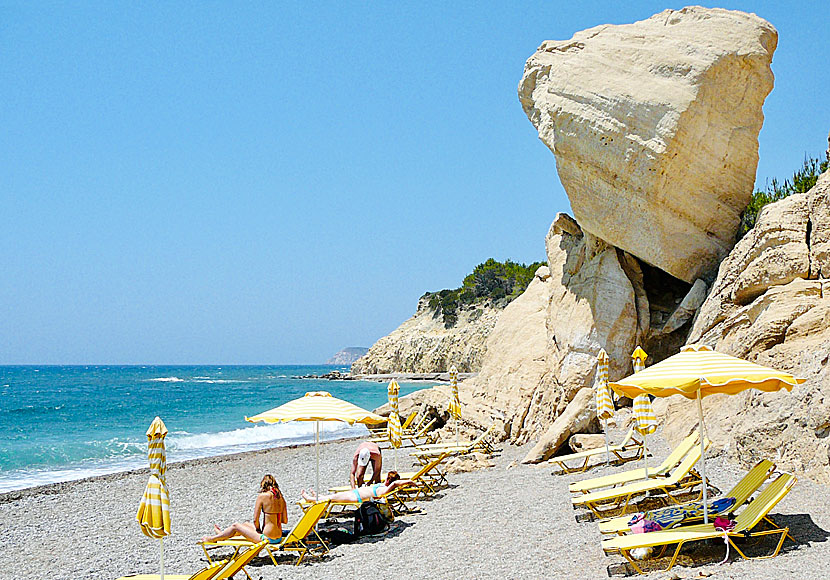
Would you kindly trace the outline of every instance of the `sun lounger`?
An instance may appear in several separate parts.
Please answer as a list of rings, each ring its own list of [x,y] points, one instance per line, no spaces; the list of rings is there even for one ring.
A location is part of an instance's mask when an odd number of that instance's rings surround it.
[[[402,431],[401,438],[403,447],[410,447],[418,445],[419,441],[423,443],[429,443],[434,441],[436,436],[431,430],[436,420],[435,418],[427,420],[429,416],[425,416],[418,428],[405,431]],[[376,443],[380,446],[383,444],[389,444],[388,433],[381,436],[374,437],[369,440]]]
[[[726,513],[736,512],[768,479],[773,473],[775,466],[771,461],[761,460],[730,490],[722,495],[723,498],[735,498],[735,503],[725,511],[709,511],[710,519]],[[622,535],[630,531],[630,521],[633,515],[629,514],[598,522],[601,533]],[[661,516],[670,514],[673,510],[689,508],[692,504],[682,504],[678,506],[669,506],[652,511],[651,513]],[[684,525],[703,518],[701,514],[699,517],[686,518],[683,522]]]
[[[374,440],[384,441],[388,440],[388,426],[378,427],[380,428],[368,426],[369,430],[372,437],[370,441],[378,442]],[[407,431],[417,415],[417,411],[413,411],[401,425],[401,431],[402,433]]]
[[[349,508],[357,508],[362,503],[355,500],[345,500],[341,501],[332,501],[326,502],[328,505],[322,516],[326,518],[341,515],[348,512]],[[363,500],[368,501],[384,502],[389,505],[395,515],[408,511],[410,511],[404,500],[400,499],[397,495],[400,488],[389,493],[386,493],[372,500]],[[297,505],[305,512],[320,504],[310,501],[302,500],[297,502]]]
[[[701,457],[700,447],[696,445],[688,452],[677,466],[667,477],[651,478],[629,483],[623,486],[600,490],[573,497],[572,501],[573,507],[587,507],[599,518],[610,515],[621,515],[625,513],[635,497],[654,491],[662,491],[668,500],[677,502],[672,493],[679,491],[686,493],[694,487],[702,483],[701,478],[692,468]],[[704,445],[708,447],[710,441],[706,440]]]
[[[209,566],[198,571],[192,575],[169,574],[165,573],[164,576],[165,580],[224,580],[232,577],[241,570],[244,571],[244,566],[248,564],[260,551],[267,544],[267,540],[256,544],[249,542],[250,548],[243,553],[228,560],[212,562],[208,558]],[[160,576],[157,574],[139,574],[120,577],[118,580],[159,580]]]
[[[274,551],[296,552],[299,557],[295,565],[299,565],[310,550],[308,536],[313,533],[316,537],[324,553],[328,551],[328,547],[316,532],[315,527],[317,523],[329,507],[329,501],[310,505],[288,534],[283,537],[280,543],[274,544],[266,541],[261,543],[266,549],[273,563],[277,565]],[[235,548],[234,558],[241,549],[255,544],[251,541],[243,537],[234,537],[229,539],[200,543],[209,562],[210,558],[208,548],[224,546]]]
[[[436,484],[436,478],[434,474],[441,464],[450,454],[445,453],[426,464],[417,472],[407,479],[411,479],[415,484],[405,487],[396,489],[389,493],[385,493],[375,500],[385,501],[396,516],[411,511],[407,503],[434,495],[437,491],[440,484]],[[355,508],[361,504],[355,500],[346,500],[342,501],[331,501],[330,506],[324,517],[327,517],[333,513],[335,508]],[[297,503],[303,511],[314,505],[313,502],[301,501]],[[350,487],[340,487],[329,490],[333,492],[347,491]],[[439,471],[437,477],[445,481],[445,475]]]
[[[559,473],[554,472],[554,475],[587,471],[589,467],[589,461],[593,458],[604,458],[607,452],[611,457],[611,461],[617,464],[642,458],[643,449],[642,442],[634,437],[634,427],[630,428],[623,441],[619,444],[608,446],[607,451],[605,446],[565,455],[550,457],[549,462],[559,467]],[[581,461],[582,463],[572,467],[566,464],[571,461]],[[624,455],[631,451],[635,451],[633,455]],[[597,466],[604,463],[596,463]]]
[[[584,493],[601,488],[621,485],[645,478],[645,468],[640,468],[594,478],[571,483],[568,489],[573,493]],[[671,470],[678,465],[685,455],[695,446],[699,447],[698,431],[694,431],[681,442],[659,466],[648,468],[649,477],[654,478],[666,477]]]
[[[441,465],[450,454],[444,453],[423,466],[416,472],[399,472],[400,479],[405,480],[409,479],[414,481],[426,491],[430,495],[435,493],[441,486],[446,484],[446,473],[441,469]],[[335,493],[352,489],[349,485],[337,487],[329,488],[329,492]],[[381,481],[385,481],[388,474],[382,474]]]
[[[717,531],[713,523],[689,525],[671,529],[616,537],[602,541],[602,548],[607,554],[614,553],[622,554],[640,574],[645,572],[629,553],[635,548],[658,547],[664,548],[657,557],[661,557],[667,546],[677,544],[667,570],[673,567],[683,546],[690,542],[712,539],[724,539],[745,559],[762,559],[774,557],[778,554],[785,540],[789,535],[789,528],[780,528],[769,518],[769,513],[777,503],[787,495],[796,481],[795,475],[782,474],[771,483],[736,516],[734,529],[727,531]],[[781,534],[773,553],[769,555],[752,558],[746,555],[733,539],[738,538],[744,539]],[[751,531],[763,520],[770,524],[773,529]]]
[[[426,463],[439,456],[445,453],[452,455],[462,455],[474,452],[480,452],[490,454],[494,452],[493,447],[487,442],[487,438],[495,426],[491,425],[488,429],[481,434],[478,438],[473,441],[458,445],[447,442],[447,443],[430,444],[417,446],[416,450],[409,454],[422,463]]]

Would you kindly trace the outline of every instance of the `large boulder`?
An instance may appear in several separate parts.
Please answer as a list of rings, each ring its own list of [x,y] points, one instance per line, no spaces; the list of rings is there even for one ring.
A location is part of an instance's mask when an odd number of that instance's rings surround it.
[[[830,341],[830,202],[830,173],[825,171],[814,188],[804,194],[796,194],[763,209],[754,228],[738,243],[721,265],[715,282],[695,321],[688,341],[708,344],[719,351],[792,373],[808,380],[790,392],[766,393],[747,391],[735,396],[707,397],[704,403],[707,431],[715,446],[733,459],[748,467],[762,457],[773,459],[781,470],[793,470],[825,483],[830,482]],[[665,436],[676,442],[695,422],[696,408],[688,403],[670,398],[656,404],[657,416],[666,415]]]
[[[741,213],[751,197],[758,158],[758,136],[763,121],[762,104],[774,85],[770,65],[778,34],[771,24],[753,14],[692,6],[678,11],[667,10],[634,24],[600,26],[577,33],[568,41],[545,41],[526,64],[518,95],[527,115],[555,156],[558,173],[570,200],[574,215],[583,230],[686,282],[711,275],[733,245]]]

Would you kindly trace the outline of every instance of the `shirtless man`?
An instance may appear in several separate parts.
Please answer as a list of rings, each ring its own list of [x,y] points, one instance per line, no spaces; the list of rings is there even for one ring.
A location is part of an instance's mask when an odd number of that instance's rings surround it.
[[[373,472],[369,484],[380,483],[381,479],[382,459],[381,451],[377,444],[369,442],[363,442],[357,447],[351,463],[350,480],[350,485],[353,489],[363,486],[367,467],[370,462],[372,463]]]

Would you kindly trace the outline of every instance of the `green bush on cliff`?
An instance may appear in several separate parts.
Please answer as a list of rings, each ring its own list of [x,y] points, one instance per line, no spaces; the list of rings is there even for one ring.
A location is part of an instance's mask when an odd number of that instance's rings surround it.
[[[737,237],[740,240],[755,224],[761,210],[765,205],[778,201],[795,193],[804,193],[814,186],[820,174],[828,169],[828,160],[820,161],[819,158],[805,157],[802,167],[794,172],[791,180],[787,179],[782,184],[774,177],[763,190],[759,189],[755,191],[749,204],[742,214],[740,226]]]
[[[467,306],[489,302],[503,307],[523,293],[531,281],[536,270],[544,262],[535,262],[529,265],[508,260],[502,263],[491,258],[474,268],[473,272],[465,277],[461,287],[456,289],[445,289],[435,293],[427,292],[422,298],[427,299],[430,308],[442,316],[442,320],[447,328],[453,326],[458,318],[458,311]]]

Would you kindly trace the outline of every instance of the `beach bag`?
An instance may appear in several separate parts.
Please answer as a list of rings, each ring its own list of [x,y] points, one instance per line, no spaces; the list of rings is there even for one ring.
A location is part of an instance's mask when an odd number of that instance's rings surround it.
[[[383,518],[388,525],[394,522],[394,514],[389,504],[385,501],[381,501],[376,504]]]
[[[388,527],[388,523],[384,519],[376,503],[371,501],[366,501],[361,504],[355,515],[354,533],[358,536],[375,534],[383,531]]]

